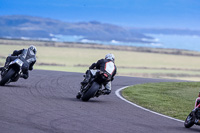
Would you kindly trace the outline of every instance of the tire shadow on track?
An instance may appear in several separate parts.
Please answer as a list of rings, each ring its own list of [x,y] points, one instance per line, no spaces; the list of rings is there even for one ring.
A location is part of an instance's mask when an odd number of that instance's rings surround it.
[[[0,86],[0,88],[28,88],[26,86],[18,85],[7,85],[3,86]]]
[[[191,131],[196,132],[200,132],[200,129],[196,128],[191,128],[193,127],[189,128],[185,128],[183,124],[183,127],[177,127],[176,130],[184,131],[182,130],[184,130],[188,132],[193,132]],[[194,126],[195,126],[195,125],[194,124]],[[196,127],[197,127],[197,126],[196,125]]]

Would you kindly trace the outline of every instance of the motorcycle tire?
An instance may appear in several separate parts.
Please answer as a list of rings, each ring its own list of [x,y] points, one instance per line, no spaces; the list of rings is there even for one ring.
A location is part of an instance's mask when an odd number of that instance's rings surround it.
[[[98,83],[94,82],[93,82],[92,86],[87,90],[89,91],[86,91],[83,95],[81,99],[83,100],[81,101],[87,101],[94,96],[97,91],[98,91],[100,86],[99,85]]]
[[[12,69],[9,69],[9,70],[3,78],[2,78],[0,82],[0,86],[4,86],[15,73],[14,69],[10,68]]]
[[[184,123],[185,128],[189,128],[193,126],[194,124],[193,117],[191,113],[187,116],[187,117]]]

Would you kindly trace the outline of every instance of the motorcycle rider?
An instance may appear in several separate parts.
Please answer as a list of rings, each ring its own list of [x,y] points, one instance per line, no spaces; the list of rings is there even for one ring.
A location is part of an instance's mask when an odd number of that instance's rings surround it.
[[[98,62],[92,64],[89,68],[90,69],[86,71],[85,79],[81,82],[81,86],[82,85],[88,84],[92,76],[94,76],[103,72],[103,73],[107,73],[105,74],[109,77],[107,77],[107,81],[104,84],[105,89],[103,90],[104,94],[105,94],[109,95],[111,92],[111,81],[115,80],[114,79],[114,77],[117,71],[117,69],[114,62],[115,60],[115,56],[112,54],[110,53],[105,56],[105,59],[101,59],[97,61]]]
[[[10,62],[15,60],[15,59],[19,58],[25,63],[23,64],[24,66],[22,67],[27,68],[22,71],[24,73],[20,76],[23,77],[25,79],[27,79],[29,76],[28,70],[33,70],[33,65],[35,64],[36,60],[36,56],[37,50],[35,46],[31,45],[28,49],[14,50],[10,57],[9,55],[6,59],[6,61],[4,67],[0,68],[0,71],[5,71],[8,67]]]
[[[195,115],[197,108],[200,108],[200,91],[199,94],[197,98],[196,99],[194,109],[192,111],[192,115],[194,116],[193,118],[194,122],[196,119],[196,115]]]
[[[195,108],[198,107],[199,103],[200,105],[200,91],[199,94],[197,98],[196,99],[195,104]]]

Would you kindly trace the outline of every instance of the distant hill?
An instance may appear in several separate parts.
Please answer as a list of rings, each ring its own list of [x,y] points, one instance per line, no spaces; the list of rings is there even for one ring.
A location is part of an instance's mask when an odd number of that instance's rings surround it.
[[[53,19],[36,17],[28,16],[15,15],[13,16],[0,16],[0,37],[6,37],[17,38],[26,37],[34,39],[35,38],[46,38],[51,39],[53,34],[70,35],[83,36],[83,39],[93,40],[106,41],[110,41],[115,40],[113,41],[130,42],[134,42],[151,43],[150,39],[154,39],[152,37],[144,35],[144,34],[136,32],[133,30],[126,29],[122,27],[110,24],[107,24],[94,21],[90,22],[69,23],[56,20]]]
[[[183,29],[171,29],[167,28],[169,29],[166,29],[162,28],[164,29],[158,28],[130,28],[130,30],[136,32],[146,34],[158,34],[173,35],[190,35],[194,36],[192,35],[200,36],[200,30]]]
[[[53,35],[76,36],[81,36],[80,41],[86,40],[90,40],[110,42],[128,42],[151,43],[156,43],[153,37],[149,36],[149,34],[165,34],[188,35],[195,35],[200,36],[200,31],[196,30],[182,29],[171,29],[139,28],[127,28],[105,23],[98,22],[96,21],[86,22],[72,23],[64,22],[57,20],[46,18],[18,15],[13,15],[9,16],[0,16],[0,37],[5,38],[3,37],[14,38],[23,38],[38,39],[46,39],[51,40],[56,36],[51,36]],[[69,40],[64,39],[67,41]]]

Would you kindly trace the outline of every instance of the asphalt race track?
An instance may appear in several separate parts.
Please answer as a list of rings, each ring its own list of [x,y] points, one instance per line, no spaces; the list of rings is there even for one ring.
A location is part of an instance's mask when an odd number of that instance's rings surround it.
[[[0,88],[0,133],[189,133],[196,133],[200,132],[200,126],[194,126],[189,129],[184,128],[183,123],[160,116],[140,109],[122,100],[115,95],[115,90],[128,85],[140,84],[148,82],[165,82],[171,80],[150,79],[126,77],[117,76],[112,84],[112,93],[108,96],[102,96],[98,98],[94,98],[87,102],[83,102],[75,98],[80,86],[80,82],[83,78],[81,73],[74,73],[50,71],[35,70],[29,74],[30,76],[28,80],[20,79],[19,81]]]

